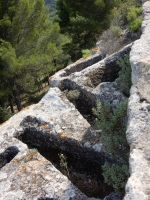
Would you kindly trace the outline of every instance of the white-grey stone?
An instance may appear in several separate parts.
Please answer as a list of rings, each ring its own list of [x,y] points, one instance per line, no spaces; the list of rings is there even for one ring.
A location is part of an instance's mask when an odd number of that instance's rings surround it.
[[[129,99],[128,110],[128,118],[127,139],[130,146],[130,157],[129,161],[130,167],[130,177],[128,180],[126,187],[126,194],[123,200],[149,200],[150,198],[150,161],[149,163],[150,157],[150,114],[149,110],[150,104],[150,94],[149,90],[150,86],[150,35],[150,0],[146,1],[143,1],[143,13],[144,19],[142,25],[142,34],[141,38],[134,43],[131,50],[130,56],[130,60],[132,68],[132,79],[133,85],[131,89],[131,95]]]

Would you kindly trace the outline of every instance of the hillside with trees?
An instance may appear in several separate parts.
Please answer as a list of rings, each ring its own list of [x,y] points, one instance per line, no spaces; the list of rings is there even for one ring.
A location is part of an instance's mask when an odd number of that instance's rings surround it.
[[[102,39],[105,43],[104,50],[104,54],[109,54],[108,50],[112,49],[111,53],[118,50],[117,45],[114,41],[119,41],[123,30],[127,29],[133,33],[138,31],[142,21],[141,12],[141,0],[115,0],[111,1],[105,0],[87,0],[87,2],[67,0],[40,0],[31,1],[27,0],[1,0],[0,5],[0,113],[1,117],[0,122],[4,121],[11,115],[6,109],[9,105],[13,114],[14,112],[14,105],[17,105],[18,110],[22,110],[22,101],[20,97],[24,95],[30,95],[41,88],[42,82],[44,80],[48,80],[48,77],[60,69],[66,67],[68,63],[73,62],[82,57],[82,52],[90,52],[90,50],[98,40]]]
[[[123,30],[127,28],[133,32],[137,32],[140,27],[142,20],[139,16],[142,11],[139,7],[141,4],[141,0],[114,0],[110,1],[106,0],[89,0],[85,2],[78,0],[79,1],[67,0],[57,0],[57,13],[59,17],[59,22],[62,34],[67,34],[71,38],[71,42],[70,42],[64,46],[64,51],[70,55],[73,61],[77,60],[78,58],[82,57],[82,50],[87,49],[94,47],[96,42],[100,39],[100,37],[104,32],[104,36],[102,39],[106,38],[106,42],[110,34],[112,35],[111,40],[113,41],[119,38]],[[105,30],[109,30],[109,34],[105,34]]]
[[[58,23],[54,23],[50,20],[48,7],[44,5],[44,0],[39,0],[33,1],[25,0],[17,1],[19,0],[9,1],[2,0],[0,4],[0,104],[3,108],[6,104],[11,106],[11,111],[14,112],[12,102],[13,100],[17,106],[18,110],[22,110],[22,106],[20,98],[20,94],[27,93],[35,89],[42,78],[47,77],[63,66],[66,61],[66,57],[62,51],[62,46],[65,42],[65,37],[60,34],[60,29]]]

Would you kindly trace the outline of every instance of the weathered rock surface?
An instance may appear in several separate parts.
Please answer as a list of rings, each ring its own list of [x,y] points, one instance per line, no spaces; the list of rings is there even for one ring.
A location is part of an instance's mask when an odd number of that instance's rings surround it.
[[[26,150],[22,151],[13,159],[11,163],[7,164],[4,168],[1,169],[0,174],[0,199],[3,200],[23,200],[21,199],[30,200],[28,199],[36,200],[39,198],[44,197],[63,200],[76,199],[82,200],[83,199],[95,199],[93,198],[88,198],[83,194],[64,176],[48,161],[44,158],[37,152],[26,148]]]
[[[30,109],[26,112],[26,116],[22,122],[21,121],[21,126],[22,130],[16,132],[15,136],[26,143],[40,147],[49,147],[58,148],[64,151],[71,153],[76,156],[96,164],[102,164],[105,158],[103,153],[101,153],[101,148],[97,148],[102,146],[99,140],[99,136],[92,130],[90,125],[77,110],[73,104],[69,102],[65,95],[57,88],[51,88],[41,101],[30,110]]]
[[[55,148],[67,152],[84,161],[92,163],[97,166],[101,166],[104,162],[104,159],[109,159],[102,151],[102,145],[99,139],[100,132],[95,131],[87,121],[83,117],[74,106],[66,97],[65,93],[60,91],[58,87],[50,88],[50,89],[41,101],[37,104],[26,108],[14,116],[5,123],[0,126],[1,135],[0,142],[0,164],[1,170],[0,179],[1,177],[0,188],[1,194],[0,199],[41,199],[45,197],[57,199],[75,199],[79,200],[86,199],[90,199],[83,194],[48,161],[37,152],[29,149],[22,141],[32,147],[36,147],[42,149],[49,148]],[[60,71],[52,77],[50,81],[52,86],[59,86],[61,90],[68,89],[78,89],[81,93],[81,99],[91,103],[90,105],[90,109],[94,106],[97,98],[103,103],[107,101],[111,103],[112,107],[125,98],[119,90],[117,83],[113,81],[117,78],[117,74],[120,68],[117,64],[117,60],[125,54],[129,53],[131,46],[130,44],[119,52],[93,65],[96,62],[103,57],[100,55],[95,55],[87,60],[77,62],[63,70]],[[111,195],[104,199],[118,199],[119,197],[112,193]]]
[[[107,101],[111,103],[112,107],[115,107],[117,103],[124,100],[124,97],[115,81],[118,75],[119,67],[117,64],[118,59],[129,53],[132,45],[130,57],[132,68],[132,80],[133,84],[129,101],[128,112],[128,123],[127,138],[131,148],[130,157],[130,177],[126,186],[126,191],[125,200],[150,200],[150,136],[149,132],[150,120],[150,95],[149,91],[150,71],[150,0],[143,2],[143,10],[144,20],[142,26],[142,37],[133,44],[128,45],[118,52],[102,60],[102,56],[97,54],[87,60],[80,60],[55,74],[54,76],[50,77],[50,82],[51,88],[41,101],[38,104],[28,107],[15,115],[0,127],[0,169],[0,199],[3,200],[31,199],[36,200],[53,199],[58,200],[87,200],[96,198],[89,198],[78,189],[47,160],[43,157],[34,149],[28,149],[27,144],[32,147],[49,148],[58,148],[73,155],[96,165],[101,165],[106,157],[102,152],[102,145],[99,140],[99,133],[92,129],[90,125],[76,109],[74,105],[68,101],[64,93],[59,90],[73,90],[77,89],[81,92],[80,100],[85,100],[85,105],[91,108],[95,105],[95,101],[98,97],[102,103]],[[119,200],[119,197],[113,193],[103,199],[106,200]]]
[[[84,102],[86,106],[90,108],[91,111],[96,104],[96,100],[99,99],[102,103],[107,102],[109,102],[113,108],[115,108],[117,103],[121,102],[125,99],[124,95],[121,93],[119,88],[116,82],[114,82],[118,76],[118,71],[119,73],[120,68],[117,63],[118,59],[125,56],[125,54],[129,54],[132,44],[129,44],[119,51],[120,52],[115,53],[108,57],[86,68],[81,71],[72,73],[68,76],[67,75],[63,76],[60,74],[65,74],[65,69],[60,72],[56,73],[54,76],[50,77],[50,83],[51,87],[58,87],[62,90],[76,90],[80,91],[79,101]]]
[[[86,60],[84,64],[87,67],[85,67],[81,70],[74,71],[74,64],[70,66],[69,67],[70,72],[68,73],[66,73],[68,67],[58,72],[53,76],[49,78],[50,86],[53,87],[58,87],[62,90],[65,86],[64,81],[67,79],[71,79],[73,78],[75,82],[75,78],[79,80],[80,78],[80,84],[84,86],[87,86],[91,88],[95,87],[101,83],[102,82],[111,82],[115,80],[117,78],[120,68],[117,64],[118,59],[122,57],[124,57],[125,54],[129,54],[132,44],[129,44],[119,51],[104,59],[94,64],[92,62],[92,65],[86,65]]]
[[[60,79],[64,77],[68,76],[73,73],[76,72],[82,71],[84,69],[98,62],[104,58],[104,56],[100,54],[99,53],[99,52],[94,55],[87,58],[86,59],[82,58],[78,60],[74,63],[66,67],[66,68],[59,71],[53,76],[50,77],[50,80],[53,80],[53,82],[52,86],[54,87],[58,87],[59,82],[59,78]]]
[[[133,85],[131,91],[131,95],[129,100],[128,113],[128,120],[127,139],[131,149],[130,152],[130,158],[129,162],[130,166],[130,177],[127,183],[126,188],[126,194],[124,200],[150,200],[150,128],[149,130],[150,124],[150,90],[149,92],[150,84],[150,0],[147,1],[143,1],[143,13],[144,19],[142,25],[142,35],[140,39],[136,41],[132,47],[130,55],[130,60],[132,68],[132,79]]]
[[[6,122],[0,126],[0,131],[1,135],[0,140],[0,165],[1,169],[0,174],[0,199],[3,200],[23,200],[21,199],[30,200],[28,199],[37,200],[47,199],[60,200],[89,200],[93,200],[96,198],[90,198],[85,195],[70,182],[67,177],[61,174],[51,163],[38,153],[37,149],[28,149],[27,145],[21,142],[20,140],[32,146],[41,147],[52,147],[59,148],[82,158],[99,164],[103,161],[104,157],[101,153],[101,143],[97,143],[97,137],[93,135],[95,133],[90,130],[90,125],[80,114],[75,108],[73,104],[69,102],[63,93],[57,88],[51,88],[41,101],[37,104],[28,107],[12,117]],[[113,200],[119,199],[118,195],[112,193],[104,199]]]
[[[43,157],[36,151],[32,149],[28,149],[26,144],[13,137],[15,132],[21,133],[24,129],[19,125],[23,118],[29,115],[34,115],[34,117],[27,117],[34,119],[34,128],[37,124],[37,118],[39,118],[39,128],[41,133],[46,134],[50,133],[51,130],[55,132],[62,140],[67,141],[65,137],[69,137],[75,140],[82,140],[83,134],[90,126],[69,101],[63,97],[61,92],[56,88],[52,88],[42,100],[39,104],[33,105],[23,110],[15,115],[2,125],[0,127],[0,131],[1,135],[0,140],[0,163],[1,167],[0,176],[0,199],[3,200],[20,200],[24,199],[28,200],[32,199],[33,200],[41,199],[45,197],[49,198],[65,200],[74,199],[78,200],[89,199],[95,199],[93,198],[89,198],[78,190],[67,178],[63,175],[48,161]],[[75,115],[74,120],[76,119],[76,131],[72,122],[72,114]],[[37,145],[38,138],[35,137],[35,142]],[[68,109],[70,113],[73,113],[68,116]],[[28,121],[33,122],[33,119]],[[75,136],[75,131],[77,133]],[[60,117],[58,120],[58,116]]]

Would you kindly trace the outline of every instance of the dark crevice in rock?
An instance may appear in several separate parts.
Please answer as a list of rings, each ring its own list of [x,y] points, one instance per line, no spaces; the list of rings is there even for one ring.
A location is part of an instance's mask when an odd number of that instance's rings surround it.
[[[49,148],[38,148],[39,152],[48,160],[51,161],[54,166],[66,176],[67,176],[70,181],[86,195],[89,197],[102,198],[110,194],[113,190],[112,188],[104,183],[104,180],[102,174],[101,166],[96,166],[90,163],[78,158],[67,152],[60,151],[59,149]],[[62,167],[60,163],[60,159],[59,155],[63,153],[66,157],[67,165],[67,170],[63,165]]]
[[[76,108],[80,113],[88,122],[91,126],[94,126],[95,124],[95,117],[92,112],[92,108],[93,108],[89,103],[89,99],[85,97],[83,93],[77,89],[78,90],[67,90],[69,89],[65,90],[64,92],[66,95],[66,96],[71,103],[73,103]],[[77,98],[71,98],[73,99],[68,98],[68,97],[69,92],[75,93],[76,91],[80,93],[79,94]]]
[[[85,146],[86,141],[77,141],[71,138],[61,138],[58,134],[53,132],[53,127],[51,127],[51,132],[46,132],[46,126],[48,129],[48,123],[41,121],[34,117],[29,116],[20,124],[23,126],[23,130],[17,133],[16,132],[16,137],[28,145],[29,148],[37,148],[41,155],[42,155],[48,160],[60,171],[70,179],[70,181],[86,195],[90,197],[104,198],[106,196],[110,194],[113,190],[112,188],[105,184],[103,179],[101,167],[104,163],[105,159],[109,160],[104,153],[95,151],[91,148]],[[67,166],[68,170],[60,164],[60,154],[65,155],[67,160]],[[45,128],[41,128],[41,124],[44,123]]]
[[[84,97],[83,98],[82,93],[79,98],[79,99],[76,100],[75,104],[74,104],[76,108],[84,118],[88,121],[91,126],[91,127],[95,127],[96,126],[95,123],[95,117],[92,112],[92,108],[93,108],[89,103],[87,100],[83,99]]]
[[[8,147],[4,152],[0,154],[0,169],[6,165],[8,163],[19,153],[19,149],[15,146],[10,146],[12,147]]]
[[[91,124],[92,123],[93,125],[93,121],[94,117],[92,113],[92,108],[96,106],[96,99],[97,99],[92,92],[87,90],[82,87],[81,87],[74,82],[70,80],[64,80],[64,85],[63,83],[64,87],[60,89],[65,92],[63,93],[66,93],[66,89],[68,93],[71,90],[78,90],[80,93],[79,98],[77,100],[73,101],[71,101],[75,106],[76,108],[87,121]],[[68,100],[70,101],[69,98]]]
[[[38,127],[30,127],[29,123],[28,126],[29,127],[24,128],[24,131],[22,132],[17,133],[17,134],[15,137],[19,139],[26,144],[27,144],[31,147],[42,147],[44,146],[46,148],[57,148],[63,151],[68,152],[75,156],[76,157],[84,160],[84,161],[93,163],[93,165],[97,166],[99,166],[103,165],[106,158],[109,162],[110,161],[108,157],[102,152],[99,152],[95,151],[91,148],[85,146],[86,139],[81,141],[78,141],[72,138],[68,138],[60,134],[60,135],[55,132],[46,132],[46,130],[42,130]],[[90,130],[89,130],[84,134],[86,135],[90,135]]]
[[[91,83],[86,85],[93,88],[94,88],[98,86],[100,83],[105,82],[111,82],[115,81],[118,77],[118,74],[121,68],[120,68],[116,62],[116,61],[109,64],[108,64],[103,67],[96,70],[92,72],[91,71],[89,75],[86,75],[90,78],[89,79],[88,83]]]

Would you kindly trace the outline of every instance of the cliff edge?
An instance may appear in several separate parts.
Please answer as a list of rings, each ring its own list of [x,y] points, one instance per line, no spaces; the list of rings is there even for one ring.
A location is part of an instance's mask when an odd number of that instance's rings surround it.
[[[130,177],[128,180],[126,187],[126,194],[124,200],[149,200],[150,198],[150,137],[150,92],[149,88],[150,84],[150,0],[146,1],[143,1],[143,13],[142,34],[140,39],[134,42],[130,54],[130,59],[132,70],[132,82],[133,84],[131,90],[131,94],[129,99],[128,112],[128,118],[127,139],[130,146],[130,157],[129,161],[130,167]]]

